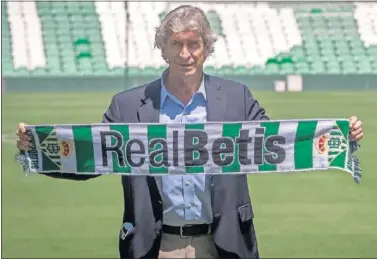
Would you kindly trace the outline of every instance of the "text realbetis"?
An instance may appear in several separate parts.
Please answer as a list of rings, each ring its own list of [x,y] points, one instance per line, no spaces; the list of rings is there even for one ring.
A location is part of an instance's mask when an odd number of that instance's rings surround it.
[[[56,172],[80,174],[129,174],[144,175],[205,173],[212,174],[236,174],[325,170],[335,168],[349,172],[357,182],[361,177],[359,161],[353,154],[358,145],[348,139],[349,123],[347,119],[337,120],[325,119],[327,120],[298,120],[237,122],[186,124],[104,124],[82,125],[36,125],[27,127],[27,131],[32,140],[31,150],[18,155],[18,159],[24,167],[24,172]]]

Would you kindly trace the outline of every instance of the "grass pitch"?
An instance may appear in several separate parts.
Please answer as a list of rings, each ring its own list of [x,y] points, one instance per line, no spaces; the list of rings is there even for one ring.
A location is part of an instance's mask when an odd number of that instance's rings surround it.
[[[256,217],[255,221],[261,257],[331,257],[344,258],[377,257],[377,177],[376,166],[377,122],[376,118],[377,102],[377,92],[321,92],[287,93],[258,92],[254,94],[273,119],[348,117],[355,114],[363,120],[365,135],[361,149],[358,153],[363,171],[362,184],[356,184],[350,175],[341,171],[333,171],[292,173],[281,175],[254,175],[249,177],[250,190]],[[15,130],[18,122],[23,121],[29,124],[58,123],[86,123],[99,122],[114,93],[6,93],[3,97],[2,132],[2,257],[54,258],[59,257],[118,258],[118,235],[123,207],[120,178],[116,176],[104,176],[84,182],[77,182],[54,179],[39,175],[25,177],[20,168],[13,160],[15,149]]]

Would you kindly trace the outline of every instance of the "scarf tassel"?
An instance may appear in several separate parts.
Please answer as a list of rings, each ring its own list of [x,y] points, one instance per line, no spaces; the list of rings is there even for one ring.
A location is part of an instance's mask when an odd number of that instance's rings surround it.
[[[30,159],[26,156],[26,152],[25,151],[21,151],[15,154],[15,161],[20,164],[26,176],[31,172],[30,167],[31,169],[30,163]]]
[[[361,182],[362,174],[362,170],[360,164],[360,160],[354,154],[356,151],[360,149],[360,143],[357,141],[350,141],[349,143],[349,147],[350,157],[352,165],[352,176],[356,183],[360,183]]]

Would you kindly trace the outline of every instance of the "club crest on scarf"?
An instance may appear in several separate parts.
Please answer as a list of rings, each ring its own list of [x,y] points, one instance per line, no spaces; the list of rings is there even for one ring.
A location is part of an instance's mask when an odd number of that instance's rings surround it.
[[[61,167],[60,154],[60,145],[58,144],[58,140],[57,138],[55,129],[53,129],[50,133],[41,143],[41,152],[45,155],[55,164],[59,167]]]
[[[63,157],[68,157],[72,154],[73,146],[71,141],[63,140],[61,140],[59,144],[60,144],[60,152]]]
[[[328,143],[328,138],[329,138],[328,134],[323,134],[325,135],[320,136],[316,142],[315,143],[317,152],[320,154],[322,154],[326,152],[327,151]]]
[[[73,149],[73,145],[72,141],[68,140],[58,140],[55,128],[50,132],[50,133],[41,143],[41,150],[44,155],[48,158],[56,165],[60,168],[61,166],[61,158],[63,157],[67,157],[71,156]]]
[[[337,125],[336,124],[332,127],[331,131],[319,137],[315,142],[315,147],[317,151],[319,154],[323,154],[327,153],[328,155],[328,160],[330,165],[333,162],[335,158],[347,150],[347,140]]]

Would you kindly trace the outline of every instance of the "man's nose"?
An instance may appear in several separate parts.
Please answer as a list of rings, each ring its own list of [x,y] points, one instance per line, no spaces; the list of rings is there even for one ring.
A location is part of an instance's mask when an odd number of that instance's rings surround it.
[[[190,53],[187,47],[188,46],[183,46],[180,53],[180,57],[184,58],[188,58],[190,55]]]

